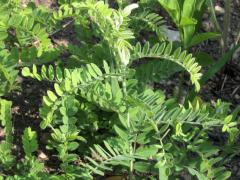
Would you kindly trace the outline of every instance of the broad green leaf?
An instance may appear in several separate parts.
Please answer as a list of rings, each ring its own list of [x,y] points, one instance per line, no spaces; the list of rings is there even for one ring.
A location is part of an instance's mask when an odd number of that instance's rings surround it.
[[[78,76],[79,78],[79,74],[76,68],[71,74],[71,79],[72,85],[75,89],[78,85],[79,79]]]
[[[6,142],[10,144],[12,144],[13,139],[12,132],[13,131],[12,124],[12,108],[11,110],[12,106],[12,102],[11,101],[3,100],[0,99],[0,121],[2,125],[3,127],[4,125],[5,138]]]
[[[24,67],[22,70],[22,75],[25,77],[32,77],[32,74],[29,68],[28,67]]]
[[[182,17],[181,20],[180,24],[180,28],[182,28],[183,34],[182,39],[184,47],[186,48],[188,47],[195,32],[195,29],[197,22],[194,18],[189,17],[185,16],[186,17]]]
[[[89,73],[92,77],[96,79],[98,76],[94,70],[93,69],[91,65],[89,64],[87,64],[87,68]]]
[[[41,75],[43,78],[44,79],[48,80],[47,71],[47,69],[45,65],[44,64],[41,68]]]
[[[200,52],[195,55],[196,60],[199,64],[200,65],[203,67],[209,66],[214,64],[215,60],[214,61],[213,57],[208,54],[204,52]]]
[[[188,170],[190,174],[197,176],[198,179],[201,180],[208,180],[208,178],[203,174],[190,167],[187,167]]]
[[[10,19],[9,18],[8,25],[11,26],[18,27],[21,23],[23,19],[23,16],[22,16],[18,14],[13,14]]]
[[[52,65],[51,64],[48,68],[48,76],[50,80],[53,80],[55,76],[54,73],[55,75],[54,69]]]
[[[66,156],[66,160],[64,161],[69,162],[73,162],[77,160],[78,159],[78,155],[76,154],[69,154]]]
[[[51,106],[53,103],[48,96],[43,96],[43,101],[47,106]]]
[[[224,180],[228,180],[231,176],[232,173],[229,171],[224,171],[220,173],[221,174],[217,176],[216,179],[218,179],[221,180],[219,179]]]
[[[63,94],[63,92],[60,87],[59,84],[55,83],[54,86],[55,92],[56,90],[57,95],[62,96]]]
[[[69,151],[73,151],[77,149],[79,146],[80,145],[76,142],[70,142],[68,145],[68,149]]]
[[[165,8],[173,20],[176,24],[177,25],[181,24],[180,23],[180,18],[181,14],[180,5],[178,0],[158,0],[160,4],[164,7],[164,10]]]
[[[224,120],[224,123],[229,124],[232,120],[233,116],[232,115],[228,115]]]
[[[4,31],[0,31],[0,41],[1,41],[7,38],[8,37],[8,33]]]
[[[139,161],[139,162],[134,163],[134,167],[138,172],[145,173],[151,172],[153,168],[153,164],[148,162]]]
[[[158,151],[158,148],[157,147],[152,145],[153,146],[142,146],[137,149],[135,155],[140,156],[145,158],[149,158],[150,157],[155,156]]]
[[[162,180],[168,180],[169,178],[168,171],[167,173],[168,169],[169,168],[162,166],[164,167],[160,167],[159,170],[159,179]]]
[[[32,68],[32,73],[35,78],[40,81],[42,80],[41,76],[38,74],[37,70],[37,66],[34,64]]]
[[[98,66],[92,63],[90,64],[93,69],[98,76],[102,76],[103,75],[101,70],[100,70]]]
[[[57,97],[52,91],[48,90],[47,93],[48,96],[51,101],[54,102],[57,100]]]
[[[150,43],[148,42],[147,41],[144,45],[143,49],[142,50],[143,55],[144,54],[148,54],[150,47]]]
[[[211,32],[207,32],[205,33],[201,33],[194,36],[193,37],[188,47],[188,48],[199,44],[203,42],[204,41],[205,41],[209,39],[215,39],[220,37],[222,36],[218,33]]]
[[[38,50],[37,53],[37,57],[40,57],[43,53],[43,49],[42,44],[40,44],[37,49]]]
[[[28,18],[28,20],[26,24],[26,28],[29,30],[31,30],[33,28],[34,22],[34,18]]]
[[[181,16],[184,17],[188,17],[192,18],[194,14],[196,7],[197,0],[184,0],[182,11],[182,12]]]
[[[33,30],[32,30],[35,34],[39,32],[41,28],[41,26],[38,22],[33,28]]]
[[[22,137],[23,147],[24,151],[26,155],[27,156],[31,156],[31,152],[32,153],[38,150],[37,135],[35,131],[32,131],[30,127],[24,130],[24,133]]]
[[[67,79],[64,81],[64,87],[67,92],[71,91],[71,81]]]
[[[127,132],[115,125],[114,124],[114,129],[119,136],[121,138],[125,140],[129,140],[127,139],[129,138]]]
[[[109,66],[106,61],[103,61],[103,64],[106,75],[107,74],[111,73],[110,72],[110,70]]]
[[[56,77],[59,82],[62,82],[63,78],[63,74],[61,69],[58,65],[56,68]]]

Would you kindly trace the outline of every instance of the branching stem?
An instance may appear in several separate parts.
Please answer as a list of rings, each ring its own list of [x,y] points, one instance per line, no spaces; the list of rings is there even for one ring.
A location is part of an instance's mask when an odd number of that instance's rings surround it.
[[[126,76],[127,78],[126,73],[126,68],[125,66],[121,68],[123,72],[120,72],[124,74],[123,76],[122,83],[123,90],[124,96],[127,96],[127,84],[126,80],[127,82]],[[134,161],[132,160],[130,161],[129,178],[130,180],[134,179],[133,173],[134,169]],[[128,107],[127,110],[127,121],[128,129],[130,130],[131,128],[129,112]],[[132,156],[134,152],[134,149],[132,145],[132,143],[130,140],[129,145],[129,155]]]

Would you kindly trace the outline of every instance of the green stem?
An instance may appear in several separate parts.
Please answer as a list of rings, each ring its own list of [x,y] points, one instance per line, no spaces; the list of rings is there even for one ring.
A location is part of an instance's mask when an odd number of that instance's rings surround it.
[[[221,33],[222,31],[222,30],[216,17],[215,10],[212,0],[209,0],[210,8],[211,13],[213,22],[216,30]]]
[[[120,72],[124,74],[122,82],[122,84],[124,96],[127,96],[127,85],[125,84],[127,84],[126,80],[127,82],[126,75],[126,67],[123,67],[121,68],[122,72]],[[132,159],[130,162],[129,177],[129,179],[132,180],[134,179],[133,170],[134,172],[134,162]],[[130,140],[129,145],[129,155],[132,156],[134,152],[134,150],[132,146],[132,142]],[[127,122],[128,128],[130,131],[131,126],[130,128],[131,125],[130,122],[130,118],[128,108],[127,110]]]
[[[210,11],[212,16],[212,20],[216,31],[220,33],[221,33],[220,43],[222,54],[223,52],[223,51],[225,47],[224,42],[223,34],[222,30],[223,31],[219,24],[218,20],[217,19],[214,6],[213,1],[214,0],[209,0],[210,7]]]
[[[170,131],[170,129],[168,129],[164,134],[162,137],[159,137],[160,145],[162,146],[162,153],[165,154],[165,149],[163,147],[164,147],[163,140],[168,134]],[[159,180],[163,179],[162,178],[162,173],[163,171],[160,167],[159,170]],[[167,178],[166,176],[165,179]]]
[[[239,22],[238,29],[238,33],[235,43],[236,46],[239,42],[240,40],[240,24]]]
[[[226,51],[228,46],[228,35],[229,35],[228,31],[230,26],[231,16],[231,4],[232,0],[225,0],[225,4],[224,2],[225,8],[224,23],[223,38],[223,46],[222,53],[223,55]]]

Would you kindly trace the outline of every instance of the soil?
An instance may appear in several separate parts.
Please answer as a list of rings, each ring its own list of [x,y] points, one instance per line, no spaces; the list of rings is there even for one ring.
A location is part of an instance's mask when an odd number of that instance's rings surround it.
[[[212,79],[203,87],[201,94],[202,98],[206,100],[213,99],[211,100],[221,99],[224,101],[231,102],[235,107],[240,104],[240,70],[239,51],[234,54],[234,56],[225,67]],[[233,23],[240,21],[240,14],[239,12],[240,8],[240,4],[238,0],[232,2],[232,7],[231,26],[229,32],[228,47],[233,47],[238,35],[239,27],[239,23]],[[221,50],[218,41],[207,41],[200,46],[200,49],[207,53],[211,55],[217,60],[221,57]],[[220,27],[223,23],[223,14],[219,14],[217,17],[220,23]],[[224,7],[223,2],[219,0],[216,5],[220,7]],[[209,18],[207,15],[206,18],[203,22],[205,25]],[[210,31],[213,26],[210,22]],[[205,30],[209,30],[207,27]]]
[[[33,130],[37,131],[40,144],[42,144],[39,151],[39,159],[47,163],[47,171],[56,171],[54,164],[55,160],[51,159],[50,152],[47,151],[44,146],[48,134],[39,128],[39,124],[41,120],[39,116],[39,108],[42,103],[42,97],[51,86],[49,84],[23,78],[21,83],[23,91],[15,92],[8,98],[13,101],[13,122],[15,129],[14,128],[15,152],[20,159],[22,156],[21,136],[23,133],[23,128],[28,127],[32,127]],[[232,103],[234,108],[240,104],[240,67],[239,54],[235,54],[231,61],[227,64],[225,68],[220,72],[204,86],[200,93],[202,99],[209,101],[210,98],[214,102],[218,99]],[[233,0],[232,6],[233,10],[231,18],[232,21],[230,30],[229,46],[230,48],[237,37],[238,23],[234,22],[240,22],[240,5],[239,0]],[[209,40],[200,45],[195,51],[201,50],[210,54],[217,60],[221,57],[220,47],[218,41],[211,41]],[[69,26],[62,32],[56,33],[53,38],[54,43],[62,43],[65,45],[70,42],[76,43],[75,40],[73,28]],[[240,157],[235,157],[229,165],[228,169],[232,170],[232,179],[240,179]],[[179,83],[176,81],[167,81],[167,86],[160,83],[154,88],[164,88],[167,94],[173,93],[173,88]],[[206,15],[203,22],[203,31],[212,30],[213,26],[209,20],[209,16]],[[41,0],[37,0],[38,3],[48,3],[45,5],[51,6],[53,3],[49,0],[45,1]],[[217,5],[223,8],[223,0],[218,0]],[[222,22],[223,18],[223,14],[219,14],[217,18]]]
[[[222,101],[230,102],[233,109],[239,106],[240,102],[240,57],[239,51],[234,54],[232,58],[222,70],[202,88],[201,93],[200,92],[202,98],[207,101],[212,100],[210,101],[215,101],[220,98]],[[233,0],[232,6],[231,25],[229,32],[228,47],[233,47],[238,37],[239,29],[240,24],[234,22],[240,22],[240,12],[239,14],[240,6],[240,0]],[[240,156],[236,156],[229,162],[228,167],[232,172],[231,180],[238,180],[240,177]],[[221,57],[220,47],[216,41],[209,41],[202,47],[205,52],[207,52],[217,59]],[[221,14],[217,17],[220,22],[221,26],[223,23],[223,14]],[[219,0],[217,2],[217,6],[223,7],[223,1]]]

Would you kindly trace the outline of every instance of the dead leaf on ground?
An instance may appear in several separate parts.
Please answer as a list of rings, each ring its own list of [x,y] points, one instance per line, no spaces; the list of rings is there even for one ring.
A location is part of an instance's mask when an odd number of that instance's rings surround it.
[[[49,160],[48,156],[42,151],[39,151],[38,158],[43,161]]]

